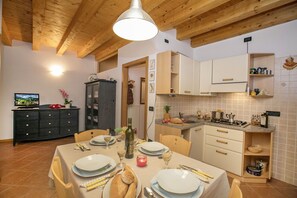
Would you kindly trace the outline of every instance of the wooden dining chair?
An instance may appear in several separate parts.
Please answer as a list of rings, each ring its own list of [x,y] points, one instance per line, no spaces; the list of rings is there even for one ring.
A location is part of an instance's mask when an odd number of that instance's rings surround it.
[[[190,151],[192,143],[179,136],[173,135],[164,135],[160,134],[160,143],[164,144],[165,146],[169,147],[169,149],[175,152],[182,154],[186,156],[189,156]]]
[[[73,187],[72,183],[69,183],[65,184],[64,181],[64,177],[61,165],[60,158],[57,156],[55,156],[52,163],[51,168],[52,173],[54,177],[54,182],[56,190],[57,196],[59,198],[72,198],[76,197],[74,195]]]
[[[109,133],[109,129],[105,130],[99,129],[90,129],[92,130],[88,130],[77,133],[74,134],[75,141],[76,143],[79,142],[91,140],[93,138],[100,135],[108,135]]]
[[[230,191],[229,192],[228,198],[241,198],[243,197],[240,187],[240,181],[237,179],[233,179]]]

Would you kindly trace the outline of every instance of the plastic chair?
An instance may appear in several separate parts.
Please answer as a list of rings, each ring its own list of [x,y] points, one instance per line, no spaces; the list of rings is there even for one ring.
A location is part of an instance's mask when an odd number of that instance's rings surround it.
[[[58,198],[72,198],[76,197],[74,195],[73,187],[72,183],[69,183],[65,184],[64,181],[64,177],[61,165],[60,158],[57,156],[55,156],[52,163],[51,168],[52,173],[54,177],[54,182]]]
[[[77,133],[74,134],[75,141],[76,143],[79,142],[91,140],[93,138],[100,135],[108,135],[109,133],[109,129],[105,130],[99,129],[90,129],[92,130],[88,130]]]
[[[173,135],[164,135],[160,134],[160,143],[164,144],[165,146],[169,147],[169,149],[173,151],[181,154],[187,156],[189,156],[190,151],[191,147],[191,142],[186,140],[183,138],[179,136]]]
[[[230,191],[229,192],[228,198],[242,198],[243,196],[241,190],[239,186],[240,186],[240,181],[237,179],[233,179]]]

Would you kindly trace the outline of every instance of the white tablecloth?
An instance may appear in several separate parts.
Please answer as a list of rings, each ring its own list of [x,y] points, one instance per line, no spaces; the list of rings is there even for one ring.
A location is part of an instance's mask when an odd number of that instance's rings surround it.
[[[101,197],[102,193],[102,189],[100,188],[87,192],[85,188],[78,187],[79,185],[93,178],[83,178],[76,175],[72,172],[71,168],[74,162],[79,159],[85,156],[95,154],[101,154],[106,155],[114,159],[118,164],[119,160],[117,153],[117,147],[123,146],[123,142],[119,143],[118,142],[110,146],[111,149],[107,149],[103,146],[93,146],[88,144],[90,143],[85,142],[92,150],[83,152],[80,150],[75,150],[75,144],[70,144],[58,146],[56,149],[55,155],[58,155],[61,159],[62,166],[66,181],[67,182],[71,182],[73,184],[75,193],[77,197],[92,198],[96,198]],[[214,176],[214,179],[210,179],[210,183],[208,184],[202,182],[205,188],[203,193],[201,197],[217,198],[221,198],[228,197],[228,193],[230,189],[227,177],[226,171],[223,170],[204,163],[200,161],[187,157],[177,153],[173,153],[169,166],[173,168],[177,168],[179,164],[187,165],[193,167],[199,168],[210,175]],[[138,176],[143,187],[150,186],[150,182],[153,177],[164,167],[164,161],[155,156],[148,156],[148,165],[145,167],[136,167],[136,155],[141,153],[140,152],[136,152],[133,159],[126,159],[124,158],[123,162],[124,162],[133,168],[135,172]],[[49,177],[52,178],[52,174],[50,170]]]

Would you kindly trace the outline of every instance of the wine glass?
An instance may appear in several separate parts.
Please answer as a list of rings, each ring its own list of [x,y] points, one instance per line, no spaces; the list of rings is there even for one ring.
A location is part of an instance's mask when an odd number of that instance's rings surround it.
[[[109,143],[111,140],[111,136],[110,135],[106,135],[105,137],[104,135],[104,140],[106,144],[106,149],[109,149]]]
[[[119,168],[123,168],[124,166],[123,162],[122,162],[126,152],[125,147],[119,147],[121,148],[117,148],[117,153],[119,157],[120,161],[120,163],[118,165]]]
[[[168,169],[170,167],[168,165],[170,160],[171,160],[172,155],[172,151],[171,150],[167,150],[169,151],[163,153],[162,156],[163,159],[165,163],[165,165],[164,169]]]

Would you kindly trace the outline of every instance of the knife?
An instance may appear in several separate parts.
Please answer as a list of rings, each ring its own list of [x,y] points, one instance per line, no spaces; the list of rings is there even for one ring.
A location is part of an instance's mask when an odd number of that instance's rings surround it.
[[[185,170],[189,171],[195,174],[197,174],[195,175],[199,178],[198,179],[206,183],[209,183],[208,177],[205,176],[194,170],[192,170],[181,165],[180,164],[180,168],[184,169]]]
[[[182,166],[193,171],[195,171],[209,178],[213,179],[214,177],[204,172],[199,169],[195,169],[191,167],[184,165],[180,165]]]
[[[75,144],[78,145],[76,146],[80,148],[79,149],[83,152],[84,152],[84,148],[81,148],[83,147],[79,144]]]

